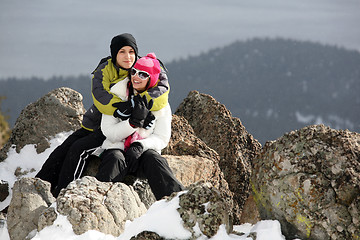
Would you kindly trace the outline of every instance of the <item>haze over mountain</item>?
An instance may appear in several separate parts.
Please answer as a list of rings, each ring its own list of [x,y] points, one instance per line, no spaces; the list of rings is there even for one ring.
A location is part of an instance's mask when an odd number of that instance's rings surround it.
[[[224,47],[214,49],[199,55],[166,63],[171,86],[170,103],[174,112],[190,90],[197,90],[202,93],[209,94],[222,103],[232,112],[233,116],[239,117],[249,132],[262,143],[269,140],[273,140],[281,136],[286,132],[311,124],[323,123],[337,129],[348,129],[352,131],[360,132],[360,83],[360,53],[332,46],[326,46],[316,43],[282,39],[255,39],[247,41],[238,41]],[[92,102],[90,91],[90,74],[74,77],[59,77],[50,79],[46,81],[38,78],[24,79],[9,79],[0,82],[0,96],[7,96],[1,106],[3,111],[10,116],[10,124],[13,125],[21,110],[29,103],[36,100],[54,88],[65,86],[71,87],[83,94],[85,107],[89,107]]]

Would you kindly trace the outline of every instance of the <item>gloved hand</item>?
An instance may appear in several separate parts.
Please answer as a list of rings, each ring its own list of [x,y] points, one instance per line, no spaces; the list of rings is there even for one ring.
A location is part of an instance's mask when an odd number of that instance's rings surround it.
[[[138,170],[139,163],[139,159],[143,152],[143,147],[140,142],[135,142],[131,144],[129,148],[125,153],[125,160],[126,162],[130,173],[136,172],[137,168]]]
[[[155,117],[152,113],[151,111],[150,111],[144,121],[143,128],[147,130],[148,129],[149,129],[154,125],[155,121]]]
[[[142,98],[140,95],[136,95],[138,96],[134,97],[134,106],[131,115],[129,119],[129,123],[134,127],[143,127],[144,125],[145,120],[151,109],[153,105],[153,100],[151,99],[148,103],[145,94]]]
[[[119,118],[122,120],[124,120],[128,119],[131,115],[134,105],[134,101],[132,97],[129,101],[122,102],[118,102],[111,105],[116,108],[118,108],[114,111],[113,115],[114,117]]]

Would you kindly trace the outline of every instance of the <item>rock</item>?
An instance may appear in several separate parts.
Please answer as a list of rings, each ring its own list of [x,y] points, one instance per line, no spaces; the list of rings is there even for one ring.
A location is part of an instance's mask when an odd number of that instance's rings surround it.
[[[185,117],[194,130],[196,136],[203,140],[205,144],[216,151],[220,157],[219,165],[229,185],[230,190],[234,193],[234,202],[236,206],[234,210],[234,223],[240,223],[241,211],[246,200],[249,194],[249,185],[251,170],[250,162],[261,149],[261,144],[248,133],[238,118],[232,116],[225,106],[216,101],[213,97],[205,94],[201,94],[196,91],[191,91],[187,97],[179,106],[175,113],[176,115]]]
[[[146,209],[133,188],[121,183],[98,182],[94,177],[87,176],[70,183],[68,187],[62,190],[57,199],[52,196],[49,183],[36,178],[23,178],[14,184],[13,197],[10,204],[8,212],[8,230],[12,240],[23,239],[35,230],[40,231],[44,228],[53,224],[59,214],[66,216],[69,221],[72,225],[74,233],[79,235],[89,230],[97,230],[106,234],[111,234],[118,237],[123,231],[126,221],[135,219],[145,213]],[[56,201],[56,207],[49,206]]]
[[[192,239],[197,239],[197,232],[193,229],[196,225],[202,234],[210,238],[217,234],[220,225],[224,224],[228,233],[232,232],[232,222],[227,210],[227,204],[223,200],[218,190],[209,183],[198,182],[190,187],[188,191],[179,196],[180,201],[179,202],[180,207],[178,211],[183,222],[184,227],[192,233]]]
[[[173,155],[177,156],[186,155],[197,156],[215,160],[219,162],[219,157],[218,153],[209,147],[199,138],[195,135],[194,131],[186,119],[183,117],[173,114],[172,119],[172,131],[171,138],[167,147],[161,151],[163,155]]]
[[[261,220],[259,211],[258,210],[254,197],[252,193],[250,193],[250,194],[244,205],[240,221],[240,224],[250,223],[251,224],[255,224]]]
[[[50,191],[50,183],[34,178],[23,178],[17,181],[16,181],[13,187],[13,194],[11,202],[8,209],[7,220],[8,230],[11,240],[22,240],[32,231],[37,229],[37,224],[39,216],[52,204],[55,200]]]
[[[57,215],[56,211],[54,207],[50,207],[46,209],[45,209],[39,217],[37,223],[38,221],[37,227],[37,231],[41,231],[45,227],[53,225],[53,224],[57,218],[58,214]]]
[[[22,111],[15,124],[8,141],[0,151],[0,162],[3,161],[7,158],[7,153],[10,147],[15,146],[16,152],[20,152],[23,147],[28,144],[35,144],[38,153],[42,152],[49,147],[48,139],[61,132],[75,130],[80,127],[82,116],[85,112],[82,101],[82,95],[79,93],[69,88],[61,87],[50,92],[35,102],[30,104],[24,109]]]
[[[149,231],[144,231],[135,236],[131,237],[131,239],[129,240],[166,240],[166,239],[158,235],[157,233]]]
[[[131,186],[138,195],[141,201],[145,205],[146,209],[150,209],[149,208],[152,204],[156,202],[156,199],[151,189],[147,179],[141,179],[137,178],[134,176],[126,176],[123,182],[127,185]]]
[[[222,187],[223,174],[217,164],[213,160],[201,157],[195,156],[180,156],[164,155],[168,162],[170,167],[177,178],[185,187],[202,180],[205,181],[212,181],[212,184],[217,187]]]
[[[209,182],[214,187],[218,189],[223,199],[226,203],[228,208],[227,209],[232,219],[232,212],[234,208],[233,198],[233,194],[230,190],[226,181],[218,165],[214,160],[201,157],[185,156],[177,156],[165,155],[165,157],[168,161],[169,165],[177,179],[187,188],[193,184],[199,182]]]
[[[336,130],[320,125],[313,125],[289,133],[275,141],[267,142],[262,151],[253,161],[252,187],[255,199],[259,208],[262,219],[276,219],[280,221],[284,235],[289,239],[297,238],[306,239],[360,239],[360,231],[360,134],[348,131]]]
[[[97,230],[106,234],[111,234],[118,237],[123,231],[127,220],[132,220],[140,216],[146,212],[146,208],[137,195],[133,188],[121,183],[98,182],[94,177],[86,176],[69,184],[67,188],[63,189],[60,193],[57,199],[57,211],[61,214],[67,217],[73,228],[74,233],[79,235],[89,230]]]

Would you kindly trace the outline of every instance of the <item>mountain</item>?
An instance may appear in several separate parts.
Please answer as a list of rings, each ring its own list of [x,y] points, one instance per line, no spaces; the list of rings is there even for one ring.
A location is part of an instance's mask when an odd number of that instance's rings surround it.
[[[190,90],[197,90],[212,96],[227,107],[235,117],[239,117],[249,132],[262,143],[268,140],[273,140],[281,136],[286,132],[298,129],[310,124],[323,123],[337,129],[347,129],[358,132],[360,131],[360,67],[360,53],[336,47],[320,45],[315,43],[281,39],[255,39],[245,42],[236,42],[226,47],[214,49],[199,56],[191,57],[167,64],[172,90],[170,99],[173,106],[177,106]]]
[[[191,56],[185,59],[180,59],[166,64],[171,87],[170,103],[174,111],[191,90],[197,90],[202,93],[209,94],[222,103],[232,112],[233,116],[239,117],[248,131],[262,143],[269,140],[273,140],[281,136],[286,132],[298,129],[311,124],[323,123],[335,129],[347,129],[351,131],[360,132],[360,83],[360,53],[333,46],[327,46],[311,42],[282,39],[253,39],[245,42],[238,41],[227,46],[210,50],[197,56]],[[10,116],[10,125],[13,125],[21,110],[29,103],[36,100],[54,88],[65,86],[73,88],[83,94],[85,107],[89,107],[92,101],[90,93],[90,74],[76,77],[54,77],[46,81],[37,78],[25,79],[7,79],[0,81],[0,96],[6,96],[2,103],[2,111]]]

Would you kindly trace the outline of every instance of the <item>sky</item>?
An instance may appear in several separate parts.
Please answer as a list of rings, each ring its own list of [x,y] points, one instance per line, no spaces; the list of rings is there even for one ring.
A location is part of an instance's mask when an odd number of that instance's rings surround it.
[[[198,55],[211,49],[228,45],[236,41],[244,41],[260,37],[293,39],[320,43],[360,51],[360,29],[357,25],[360,21],[360,0],[237,0],[188,0],[178,1],[156,0],[152,1],[142,0],[127,1],[119,0],[98,1],[94,0],[64,0],[60,1],[50,0],[0,0],[0,79],[11,77],[41,77],[46,79],[54,76],[88,74],[94,69],[101,58],[108,55],[111,38],[118,34],[126,32],[132,33],[137,40],[140,56],[153,51],[165,63],[177,59]]]
[[[144,215],[126,223],[124,232],[118,237],[110,235],[106,235],[98,231],[92,230],[88,231],[81,235],[77,235],[72,231],[72,226],[65,216],[59,214],[56,220],[52,225],[45,228],[39,232],[35,231],[32,233],[34,237],[33,240],[60,240],[64,239],[71,240],[127,240],[141,232],[146,230],[156,232],[162,236],[171,239],[177,238],[182,239],[187,239],[191,236],[190,232],[183,227],[180,216],[176,209],[179,208],[179,196],[185,192],[180,192],[175,198],[170,201],[162,200],[155,202]],[[17,167],[21,167],[24,172],[29,171],[22,177],[34,177],[51,152],[68,137],[71,132],[64,132],[57,135],[49,141],[50,147],[43,152],[38,154],[34,145],[26,145],[18,154],[14,149],[10,149],[7,159],[0,163],[0,180],[7,181],[9,184],[10,195],[2,202],[0,202],[0,211],[9,205],[12,195],[12,188],[16,180],[14,173]],[[217,233],[211,240],[253,240],[249,236],[250,232],[257,232],[257,240],[286,240],[282,234],[280,222],[276,220],[262,220],[253,225],[249,223],[234,226],[234,230],[245,233],[241,236],[226,233],[225,226],[221,225]],[[7,223],[0,224],[0,240],[10,240],[7,228]],[[206,236],[202,235],[197,240],[207,240]],[[197,225],[194,228],[195,232],[201,234]],[[53,206],[56,210],[56,203],[53,203]]]

